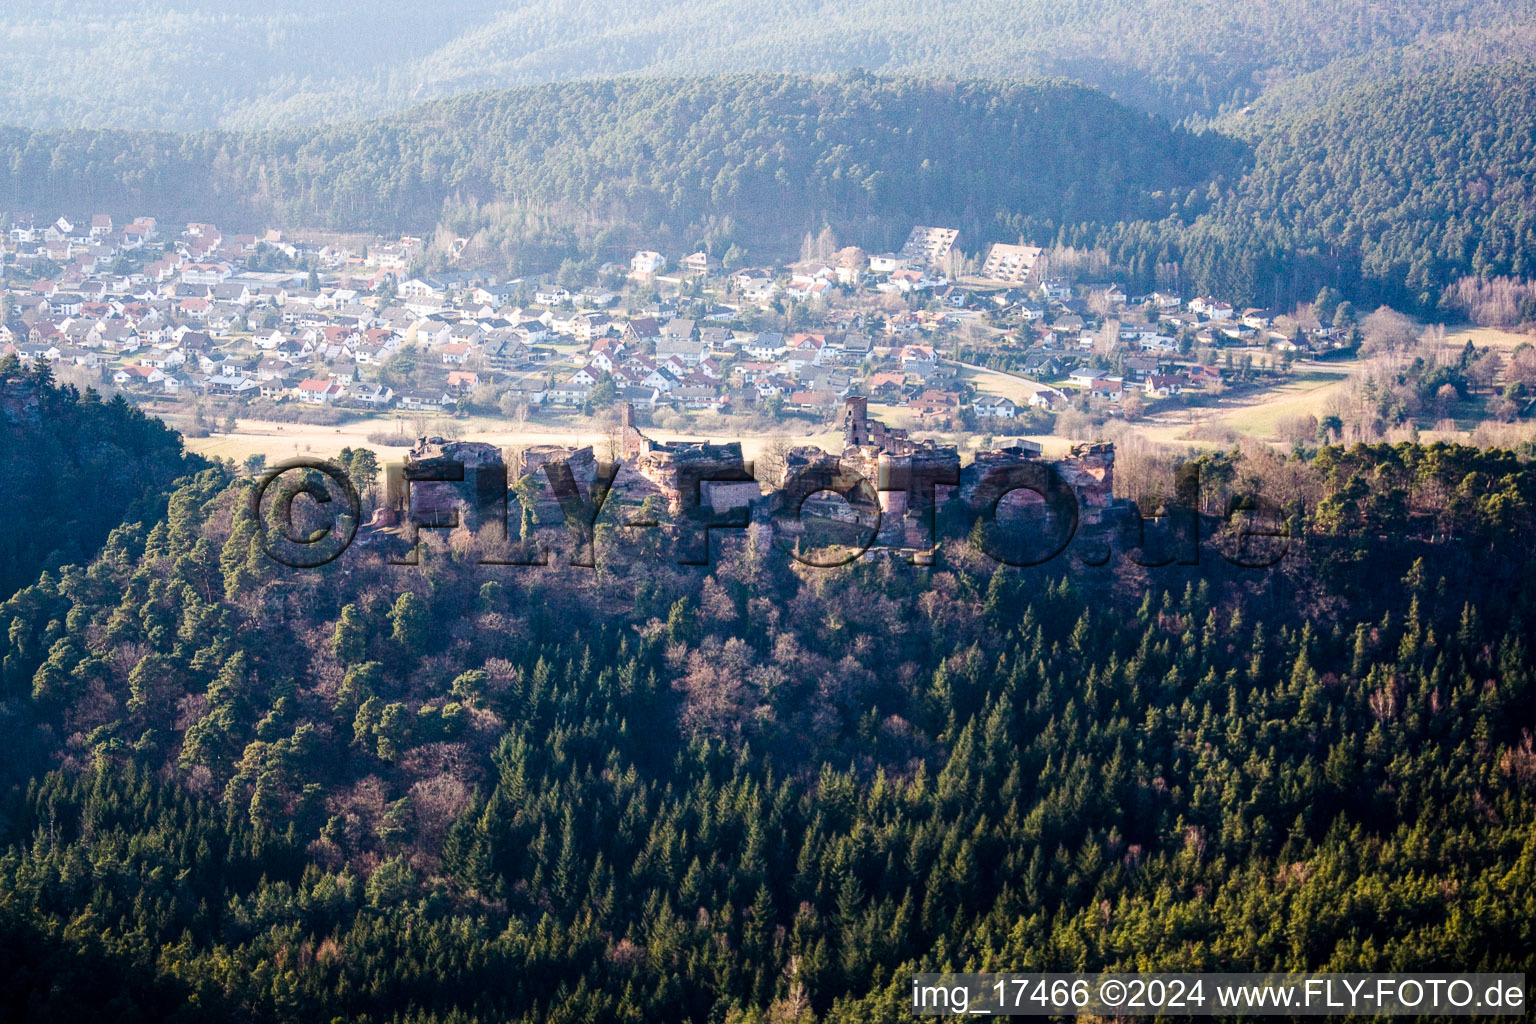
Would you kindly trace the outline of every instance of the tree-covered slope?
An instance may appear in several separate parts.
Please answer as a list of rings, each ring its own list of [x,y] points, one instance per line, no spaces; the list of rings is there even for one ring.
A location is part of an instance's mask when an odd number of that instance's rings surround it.
[[[1411,73],[1400,71],[1355,87],[1346,87],[1316,109],[1269,110],[1250,122],[1229,119],[1223,125],[1253,144],[1247,169],[1226,181],[1207,208],[1154,223],[1079,226],[1065,236],[1081,244],[1104,243],[1123,267],[1178,265],[1185,290],[1226,295],[1239,302],[1286,307],[1324,285],[1339,287],[1362,302],[1384,302],[1429,313],[1437,312],[1445,288],[1462,276],[1536,275],[1536,111],[1536,62],[1510,61]]]
[[[183,455],[180,436],[160,422],[117,399],[104,403],[97,394],[54,385],[46,370],[23,370],[13,356],[0,360],[0,523],[0,594],[7,595],[34,580],[39,570],[87,560],[98,549],[110,530],[126,520],[158,517],[173,480],[204,465],[200,457]]]
[[[567,254],[623,259],[634,246],[746,248],[774,259],[827,223],[844,239],[878,251],[898,245],[912,223],[951,223],[969,251],[1021,237],[1107,248],[1132,291],[1163,287],[1219,294],[1234,302],[1286,306],[1332,284],[1364,305],[1384,301],[1430,313],[1457,277],[1536,274],[1536,112],[1536,63],[1506,60],[1339,82],[1332,98],[1316,107],[1271,108],[1246,121],[1222,122],[1234,135],[1172,129],[1093,90],[1062,82],[1007,82],[759,75],[582,82],[464,95],[375,121],[250,133],[0,132],[0,193],[12,210],[98,209],[251,227],[262,224],[428,232],[438,223],[474,240],[470,255],[514,272],[549,271]]]
[[[935,570],[885,563],[797,573],[768,541],[725,546],[711,570],[647,563],[548,571],[476,565],[473,545],[439,545],[413,570],[357,547],[323,570],[283,570],[260,555],[244,482],[208,470],[176,491],[164,523],[119,528],[93,564],[46,576],[0,605],[0,731],[21,781],[0,798],[0,939],[26,953],[0,960],[0,1014],[10,1019],[332,1020],[898,1021],[913,970],[1531,970],[1536,883],[1532,535],[1536,474],[1526,456],[1448,446],[1381,446],[1282,460],[1265,455],[1203,461],[1211,508],[1254,485],[1290,513],[1295,548],[1268,574],[1226,569],[1212,554],[1197,568],[1010,571],[952,544]]]
[[[374,0],[316,4],[295,0],[38,0],[5,6],[0,17],[7,58],[0,66],[0,122],[33,126],[188,130],[214,127],[245,110],[311,94],[318,87],[335,94],[343,77],[352,82],[351,94],[370,111],[390,93],[395,72],[433,52],[499,6],[482,0],[443,0],[428,6],[404,0]],[[344,96],[332,95],[322,104],[309,106],[306,124],[348,115],[358,110]]]
[[[304,124],[372,116],[419,101],[468,91],[615,75],[705,75],[742,71],[834,72],[855,69],[945,77],[1069,76],[1110,89],[1128,102],[1176,118],[1248,103],[1273,83],[1323,68],[1336,60],[1389,52],[1433,38],[1448,47],[1465,34],[1533,24],[1531,0],[1302,0],[1281,4],[1238,4],[1208,0],[964,0],[941,4],[894,0],[850,4],[819,0],[664,0],[642,6],[605,0],[453,0],[435,5],[351,0],[330,4],[139,0],[114,2],[8,4],[0,17],[7,58],[0,66],[0,121],[39,127],[209,128]]]
[[[1536,63],[1522,61],[1398,77],[1353,91],[1319,109],[1298,114],[1258,136],[1253,170],[1243,178],[1230,202],[1216,214],[1235,223],[1263,223],[1286,248],[1329,248],[1356,254],[1361,277],[1397,284],[1422,302],[1434,302],[1441,287],[1457,274],[1536,276],[1536,91]]]
[[[1063,83],[931,82],[858,75],[818,78],[734,74],[717,78],[590,82],[477,94],[429,104],[381,121],[244,135],[0,131],[0,192],[16,209],[91,208],[158,212],[172,219],[212,219],[223,225],[275,222],[354,229],[431,230],[450,196],[486,203],[527,204],[594,232],[608,226],[672,230],[680,243],[731,220],[747,243],[782,241],[831,221],[875,244],[898,244],[913,221],[957,223],[975,241],[1005,212],[1061,223],[1158,216],[1217,167],[1239,161],[1241,148],[1224,139],[1175,131],[1090,89]]]
[[[1520,21],[1485,29],[1424,35],[1403,46],[1371,50],[1356,56],[1337,59],[1311,71],[1275,79],[1248,105],[1230,110],[1211,122],[1222,130],[1245,137],[1256,137],[1277,121],[1332,102],[1360,89],[1430,74],[1536,58],[1536,23]]]

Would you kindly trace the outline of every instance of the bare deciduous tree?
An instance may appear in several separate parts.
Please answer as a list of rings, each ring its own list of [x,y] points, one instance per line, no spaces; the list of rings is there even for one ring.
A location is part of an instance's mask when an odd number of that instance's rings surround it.
[[[1416,324],[1408,317],[1386,306],[1382,306],[1365,318],[1361,325],[1365,339],[1362,349],[1362,355],[1386,351],[1395,351],[1410,348],[1416,344],[1419,332]]]

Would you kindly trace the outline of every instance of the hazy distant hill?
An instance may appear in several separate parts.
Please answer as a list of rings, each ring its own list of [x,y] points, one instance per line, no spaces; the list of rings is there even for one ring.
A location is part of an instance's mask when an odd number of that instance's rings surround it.
[[[915,221],[954,224],[973,253],[990,240],[1031,239],[1108,246],[1129,287],[1153,287],[1156,267],[1178,263],[1184,286],[1263,304],[1309,297],[1326,282],[1360,299],[1430,307],[1459,275],[1536,274],[1536,108],[1536,62],[1505,61],[1413,73],[1399,63],[1374,74],[1342,74],[1315,104],[1275,102],[1221,126],[1244,137],[1176,130],[1088,88],[1061,82],[941,82],[852,74],[819,77],[760,75],[580,82],[473,94],[425,104],[375,121],[259,132],[141,133],[0,129],[0,210],[101,209],[250,227],[266,224],[428,232],[440,224],[472,240],[472,256],[515,272],[547,270],[572,253],[612,260],[636,244],[732,246],[775,257],[827,223],[846,240],[877,249],[893,247]]]
[[[1434,302],[1442,285],[1460,274],[1534,276],[1536,267],[1536,62],[1517,61],[1415,74],[1398,73],[1342,93],[1324,105],[1254,128],[1254,167],[1210,217],[1232,225],[1261,226],[1282,252],[1325,251],[1342,258],[1347,273],[1397,291],[1385,295],[1397,302]]]
[[[1071,243],[1107,245],[1116,261],[1129,268],[1155,261],[1178,263],[1187,286],[1265,305],[1301,300],[1323,283],[1339,287],[1360,300],[1434,311],[1445,287],[1462,276],[1536,275],[1536,105],[1536,62],[1510,61],[1412,74],[1400,70],[1336,85],[1316,107],[1269,108],[1248,119],[1229,119],[1222,124],[1254,142],[1249,167],[1221,183],[1208,207],[1189,216],[1190,206],[1160,222],[1076,227],[1063,236]]]
[[[1419,78],[1426,75],[1470,70],[1513,61],[1536,59],[1536,23],[1519,23],[1496,28],[1472,30],[1429,36],[1398,47],[1386,48],[1335,60],[1315,70],[1273,82],[1248,106],[1232,109],[1211,123],[1225,131],[1245,137],[1259,137],[1278,121],[1346,97],[1359,90]]]
[[[106,209],[253,227],[265,223],[430,232],[444,215],[461,217],[465,235],[494,222],[487,245],[506,243],[505,259],[520,260],[528,243],[601,244],[603,234],[621,251],[640,233],[681,245],[703,239],[760,247],[789,242],[829,222],[868,245],[897,245],[913,222],[933,219],[960,226],[972,247],[999,230],[999,217],[1055,224],[1159,217],[1205,183],[1213,168],[1241,166],[1242,148],[1225,137],[1179,131],[1084,87],[1062,83],[936,83],[852,74],[818,79],[767,75],[572,83],[477,94],[427,104],[387,119],[311,130],[192,134],[0,130],[0,203],[13,210]]]
[[[400,0],[330,3],[181,0],[126,0],[122,3],[50,1],[7,5],[0,17],[6,60],[0,64],[0,121],[40,127],[256,127],[372,116],[425,99],[488,88],[625,74],[708,74],[745,71],[825,72],[854,69],[939,76],[1067,76],[1105,87],[1129,102],[1176,118],[1248,103],[1269,86],[1345,60],[1415,47],[1453,51],[1464,36],[1493,30],[1502,55],[1531,53],[1527,40],[1499,33],[1533,23],[1536,0],[1299,0],[1284,4],[1243,4],[1209,0],[960,0],[942,4],[897,0],[844,4],[818,0],[664,0],[645,5],[559,0],[447,0],[427,6]]]

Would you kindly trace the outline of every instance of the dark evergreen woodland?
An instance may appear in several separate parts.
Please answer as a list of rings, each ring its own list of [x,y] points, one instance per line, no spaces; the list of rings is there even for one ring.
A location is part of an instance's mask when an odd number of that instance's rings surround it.
[[[392,568],[361,547],[322,570],[288,571],[264,559],[242,481],[210,468],[175,489],[165,519],[117,528],[95,559],[43,575],[1,605],[0,709],[12,780],[0,808],[1,1016],[14,1020],[904,1021],[908,972],[919,969],[1526,970],[1536,944],[1531,543],[1536,477],[1526,454],[1406,445],[1202,461],[1211,501],[1258,486],[1289,518],[1296,546],[1274,570],[1237,570],[1209,554],[1201,567],[1005,570],[951,543],[934,571],[883,563],[796,572],[774,548],[737,540],[706,571],[604,561],[597,570],[485,569],[462,542],[434,547],[420,569]]]
[[[0,594],[7,595],[35,580],[39,570],[86,560],[121,522],[163,515],[165,495],[172,481],[205,465],[199,457],[184,455],[180,435],[118,398],[106,402],[90,388],[83,395],[71,386],[56,386],[46,365],[24,369],[14,356],[0,359],[0,515],[6,527],[0,535]]]

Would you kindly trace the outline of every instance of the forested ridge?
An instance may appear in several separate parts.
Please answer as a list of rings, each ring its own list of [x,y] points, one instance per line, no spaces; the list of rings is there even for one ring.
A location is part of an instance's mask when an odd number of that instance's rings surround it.
[[[45,575],[1,605],[0,711],[12,783],[0,805],[0,927],[15,956],[0,964],[6,1019],[894,1021],[907,1018],[908,972],[920,969],[1530,970],[1536,889],[1530,557],[1536,481],[1529,454],[1409,444],[1201,459],[1211,509],[1256,486],[1288,516],[1296,545],[1267,573],[1221,567],[1007,570],[956,544],[933,571],[874,561],[836,570],[795,569],[760,538],[729,544],[708,571],[620,564],[547,573],[475,567],[472,545],[439,544],[412,570],[357,548],[322,570],[285,570],[262,556],[245,480],[211,468],[176,489],[163,521],[119,527],[95,560]]]
[[[1270,83],[1252,102],[1241,107],[1231,107],[1214,119],[1198,118],[1191,121],[1218,125],[1224,130],[1251,137],[1274,119],[1325,105],[1361,88],[1397,82],[1434,72],[1504,63],[1536,56],[1536,23],[1513,17],[1504,23],[1459,33],[1424,34],[1405,46],[1372,50],[1328,62],[1312,71],[1282,77]]]
[[[1536,171],[1536,112],[1529,100],[1536,91],[1536,63],[1514,61],[1400,74],[1344,91],[1327,102],[1286,113],[1271,111],[1255,123],[1222,122],[1254,146],[1243,171],[1213,190],[1206,208],[1186,208],[1161,222],[1076,226],[1060,235],[1074,244],[1103,244],[1137,284],[1158,280],[1156,266],[1178,266],[1183,287],[1280,309],[1302,299],[1308,286],[1326,283],[1367,302],[1382,302],[1432,315],[1445,312],[1446,288],[1461,276],[1523,278],[1536,274],[1536,208],[1532,194]]]
[[[474,256],[516,274],[548,271],[570,254],[617,261],[637,247],[741,249],[777,260],[807,233],[829,224],[843,238],[876,252],[898,246],[912,223],[951,223],[973,253],[994,241],[1030,240],[1106,249],[1132,292],[1159,287],[1219,295],[1235,303],[1286,306],[1333,285],[1363,304],[1385,302],[1433,315],[1456,280],[1536,274],[1536,206],[1533,202],[1536,64],[1511,61],[1436,68],[1346,90],[1328,102],[1238,126],[1243,138],[1175,129],[1072,83],[887,79],[859,73],[819,78],[767,75],[582,82],[460,96],[378,121],[252,134],[0,131],[0,199],[14,210],[105,209],[248,228],[265,224],[429,233],[436,224],[471,239]]]
[[[1064,75],[1104,88],[1128,103],[1175,120],[1238,108],[1293,78],[1360,58],[1456,49],[1482,34],[1503,56],[1532,55],[1528,40],[1499,33],[1533,23],[1531,0],[1311,0],[1251,5],[1199,0],[958,0],[940,6],[904,0],[877,0],[851,5],[815,0],[663,0],[641,7],[602,0],[444,0],[428,9],[398,0],[345,0],[320,6],[287,0],[212,2],[208,0],[39,0],[0,11],[8,58],[0,68],[0,121],[38,127],[207,129],[307,125],[376,116],[420,101],[483,89],[617,76],[697,76],[739,71],[821,73],[866,69],[886,74],[996,78]]]
[[[1050,223],[1158,217],[1207,178],[1211,165],[1241,160],[1241,147],[1227,140],[1173,130],[1086,88],[1063,82],[934,82],[850,74],[833,78],[757,75],[576,83],[471,95],[423,105],[395,118],[367,123],[244,135],[9,131],[0,136],[0,165],[9,168],[0,192],[17,208],[147,208],[173,219],[210,219],[228,227],[272,222],[356,230],[429,230],[444,216],[463,218],[465,228],[502,230],[516,247],[553,238],[568,245],[613,246],[612,257],[649,231],[681,244],[702,235],[767,248],[831,221],[879,246],[900,245],[913,217],[957,218],[973,236],[992,231],[1001,210]]]
[[[47,365],[23,368],[13,355],[0,360],[0,519],[7,525],[0,537],[0,594],[7,595],[34,580],[39,570],[82,561],[95,552],[112,528],[125,521],[137,521],[156,514],[175,479],[206,466],[201,458],[184,454],[180,436],[156,418],[147,416],[118,397],[106,402],[95,390],[55,385]]]
[[[1482,278],[1536,276],[1536,104],[1536,63],[1515,62],[1405,76],[1367,87],[1256,134],[1253,168],[1211,216],[1216,223],[1257,225],[1282,252],[1333,255],[1361,280],[1380,282],[1403,305],[1433,306],[1446,283],[1463,272]]]

